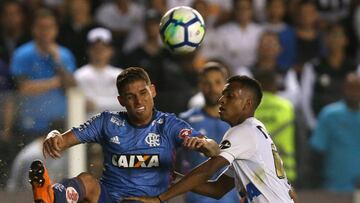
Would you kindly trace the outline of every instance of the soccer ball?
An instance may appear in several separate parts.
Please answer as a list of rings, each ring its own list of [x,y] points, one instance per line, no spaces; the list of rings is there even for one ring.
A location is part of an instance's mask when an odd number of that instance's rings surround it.
[[[202,17],[196,10],[189,7],[183,6],[173,8],[165,13],[160,22],[160,32],[161,38],[165,45],[172,51],[176,53],[186,53],[193,52],[201,43],[205,35],[205,26],[204,21]]]

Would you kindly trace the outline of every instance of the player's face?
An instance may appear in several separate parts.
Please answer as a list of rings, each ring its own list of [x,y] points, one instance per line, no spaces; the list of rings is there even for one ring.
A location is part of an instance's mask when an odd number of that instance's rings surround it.
[[[281,50],[281,46],[279,41],[277,37],[271,34],[266,34],[261,37],[258,49],[258,54],[260,58],[265,59],[277,59],[278,56]]]
[[[242,88],[240,84],[236,82],[231,82],[233,83],[228,83],[226,84],[221,97],[219,100],[219,104],[220,104],[219,110],[220,118],[228,123],[232,126],[233,126],[237,125],[241,118],[243,118],[247,113],[251,104],[248,93],[247,94],[246,89]]]
[[[276,1],[272,1],[268,8],[268,13],[269,17],[274,19],[281,20],[285,14],[286,10],[285,3],[283,0],[274,0]]]
[[[108,64],[110,61],[113,55],[113,50],[111,46],[111,45],[101,42],[96,42],[91,45],[90,44],[89,53],[90,60],[93,64],[94,63]]]
[[[44,18],[38,19],[34,25],[33,30],[34,37],[37,42],[43,44],[50,44],[54,43],[57,36],[58,30],[55,18],[51,17],[46,17]]]
[[[347,44],[347,40],[345,32],[343,28],[339,26],[338,26],[334,28],[333,28],[331,32],[327,34],[326,38],[326,44],[328,49],[331,50],[338,50],[344,48]]]
[[[345,99],[349,104],[360,106],[360,76],[355,76],[355,75],[350,79],[346,79],[349,80],[345,82],[344,89],[344,93]]]
[[[124,87],[120,96],[117,97],[121,105],[123,105],[127,110],[127,112],[131,121],[134,124],[139,126],[148,124],[151,121],[154,104],[154,98],[156,94],[155,87],[152,85],[148,85],[144,80],[138,80],[128,84]]]
[[[217,71],[209,71],[201,80],[200,87],[201,91],[205,97],[206,105],[211,106],[213,106],[218,105],[218,101],[221,96],[221,93],[226,82],[224,75],[221,72]]]
[[[317,10],[315,5],[311,4],[303,4],[299,9],[300,14],[299,15],[299,20],[300,24],[307,27],[309,26],[313,26],[316,22],[318,19],[318,15]]]
[[[252,8],[251,2],[248,0],[241,0],[236,2],[235,8],[236,12],[235,13],[235,17],[238,22],[242,24],[246,24],[250,22],[252,18],[253,13]]]

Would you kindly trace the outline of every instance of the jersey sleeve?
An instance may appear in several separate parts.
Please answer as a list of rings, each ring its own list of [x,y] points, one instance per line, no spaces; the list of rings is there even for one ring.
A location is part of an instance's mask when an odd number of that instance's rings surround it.
[[[77,127],[72,128],[72,132],[73,131],[75,135],[81,143],[99,143],[101,139],[104,124],[105,116],[105,112],[102,113],[97,115],[96,115],[91,118],[86,122]]]
[[[23,50],[18,50],[13,54],[12,61],[10,66],[11,72],[11,74],[16,77],[21,76],[27,76],[28,74],[28,70],[32,70],[29,68],[29,64],[31,64],[31,63],[28,57],[21,52],[19,52]]]
[[[245,129],[235,129],[224,136],[224,138],[220,145],[220,156],[221,156],[228,160],[230,164],[236,159],[249,159],[255,152],[257,148],[256,138],[254,135],[254,133],[250,134],[250,131]]]
[[[325,152],[328,147],[329,137],[331,134],[331,126],[328,124],[331,123],[327,120],[330,118],[333,118],[326,113],[325,111],[321,112],[319,116],[318,123],[310,139],[310,141],[311,147],[320,152]]]
[[[65,67],[64,68],[71,73],[73,73],[75,71],[76,67],[76,62],[75,58],[71,52],[70,50],[64,48],[63,51],[64,53],[62,59]]]
[[[234,168],[232,166],[228,166],[228,167],[223,173],[223,174],[233,178],[235,178],[236,175],[235,174]]]
[[[185,139],[189,137],[193,137],[201,135],[198,131],[194,130],[188,123],[181,119],[174,116],[173,118],[169,119],[168,128],[167,130],[169,134],[177,146],[181,145]]]

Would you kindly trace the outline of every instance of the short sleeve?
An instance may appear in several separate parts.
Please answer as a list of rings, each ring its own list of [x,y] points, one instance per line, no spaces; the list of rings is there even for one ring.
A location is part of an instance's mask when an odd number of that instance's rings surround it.
[[[76,67],[76,63],[75,58],[70,50],[64,48],[63,51],[64,52],[63,59],[62,58],[65,67],[67,70],[67,71],[71,72],[71,73],[75,71]]]
[[[234,130],[229,131],[224,137],[220,145],[220,156],[221,156],[228,160],[230,164],[236,159],[248,159],[253,156],[254,153],[256,152],[257,148],[256,136],[248,130],[232,129]]]
[[[12,58],[10,67],[11,71],[11,74],[15,76],[26,76],[27,74],[27,70],[31,70],[28,67],[31,63],[28,57],[24,54],[22,54],[22,50],[16,50]]]
[[[319,116],[318,123],[314,131],[310,140],[311,147],[318,151],[324,151],[326,150],[329,136],[330,135],[331,127],[328,122],[328,118],[333,118],[325,113],[327,112],[322,111]]]
[[[233,167],[231,166],[230,165],[227,169],[227,170],[224,171],[224,175],[226,175],[230,177],[235,178],[236,175]]]
[[[169,126],[168,131],[168,132],[174,141],[177,146],[181,145],[185,139],[189,137],[193,137],[201,135],[198,131],[194,130],[188,123],[181,119],[174,116],[172,117],[174,118],[170,118],[168,123],[167,126]]]
[[[97,115],[96,115],[91,118],[86,122],[78,127],[76,127],[72,128],[72,132],[73,131],[75,135],[81,143],[99,143],[101,139],[102,135],[105,117],[105,112],[102,113]]]

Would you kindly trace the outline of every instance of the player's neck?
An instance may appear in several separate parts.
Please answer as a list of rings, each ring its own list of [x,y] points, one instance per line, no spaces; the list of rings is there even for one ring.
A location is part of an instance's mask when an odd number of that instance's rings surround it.
[[[230,126],[235,126],[240,124],[244,122],[245,120],[254,116],[254,113],[249,113],[245,114],[239,117],[236,123],[234,124],[236,125],[232,125]]]
[[[92,59],[91,64],[97,69],[102,69],[106,68],[108,64],[107,61],[93,60]]]
[[[131,124],[136,127],[142,127],[146,126],[153,120],[154,112],[153,110],[151,113],[151,115],[144,119],[140,119],[135,117],[128,114],[128,119]]]

